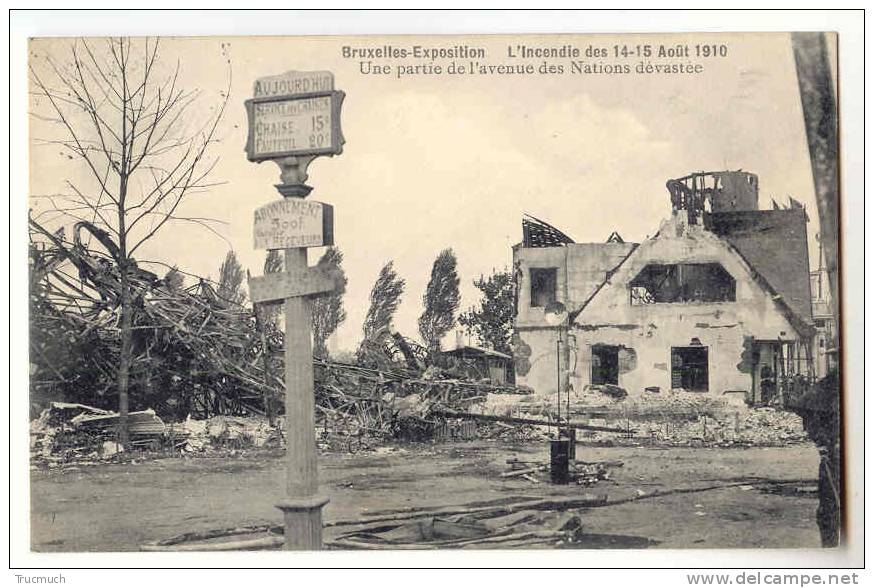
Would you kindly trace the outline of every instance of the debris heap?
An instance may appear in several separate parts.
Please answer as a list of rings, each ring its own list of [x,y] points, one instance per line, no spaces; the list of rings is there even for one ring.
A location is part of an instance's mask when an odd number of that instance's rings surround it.
[[[283,334],[276,321],[257,317],[252,307],[221,297],[214,284],[202,278],[189,287],[183,287],[180,275],[172,270],[163,278],[136,266],[130,271],[135,298],[131,411],[152,409],[165,420],[182,421],[190,415],[201,420],[218,415],[268,415],[283,405]],[[81,231],[100,231],[88,223],[78,223],[72,243],[31,220],[31,384],[36,416],[40,410],[58,399],[111,411],[116,405],[116,368],[120,349],[119,271],[112,255],[87,247],[79,237]],[[321,420],[332,423],[354,416],[354,426],[374,433],[386,433],[387,419],[381,417],[394,398],[420,394],[422,401],[461,402],[460,408],[487,390],[514,391],[515,387],[468,382],[426,364],[426,358],[413,350],[410,342],[395,334],[390,348],[375,349],[364,365],[341,364],[315,359],[316,391]]]

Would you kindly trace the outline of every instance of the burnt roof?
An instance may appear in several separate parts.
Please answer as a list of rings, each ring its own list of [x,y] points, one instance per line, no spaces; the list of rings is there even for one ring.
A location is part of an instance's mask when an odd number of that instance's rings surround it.
[[[571,238],[561,231],[548,223],[530,215],[526,214],[522,221],[523,237],[523,247],[557,247],[575,242]]]
[[[809,278],[809,262],[805,211],[800,208],[783,210],[730,211],[705,214],[705,228],[729,242],[748,264],[798,319],[808,326],[813,322]]]

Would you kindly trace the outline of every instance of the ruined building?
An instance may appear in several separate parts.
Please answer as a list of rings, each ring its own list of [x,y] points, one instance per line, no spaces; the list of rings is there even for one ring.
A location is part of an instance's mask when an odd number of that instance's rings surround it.
[[[653,236],[640,243],[627,243],[615,232],[605,243],[576,243],[553,227],[534,218],[523,221],[523,242],[513,248],[518,287],[515,358],[517,383],[531,386],[537,393],[555,394],[557,388],[581,391],[587,386],[617,385],[632,395],[683,389],[754,403],[773,402],[813,379],[816,369],[805,209],[798,205],[787,209],[759,210],[758,179],[754,174],[738,171],[699,173],[667,182],[672,212]],[[557,301],[568,311],[558,324],[546,311],[557,308]]]
[[[825,375],[831,369],[836,368],[838,342],[832,305],[833,303],[827,273],[823,261],[822,247],[820,243],[819,267],[810,273],[813,318],[816,331],[813,344],[816,361],[815,372],[819,375]]]

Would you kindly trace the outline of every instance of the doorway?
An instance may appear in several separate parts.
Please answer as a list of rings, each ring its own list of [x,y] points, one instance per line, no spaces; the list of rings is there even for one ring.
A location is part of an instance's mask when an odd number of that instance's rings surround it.
[[[681,388],[689,391],[706,392],[709,388],[708,348],[703,346],[693,346],[689,347],[671,347],[671,388]]]
[[[606,345],[594,345],[592,348],[592,366],[591,381],[592,385],[600,385],[607,384],[618,385],[619,365],[618,355],[619,350],[618,346]]]

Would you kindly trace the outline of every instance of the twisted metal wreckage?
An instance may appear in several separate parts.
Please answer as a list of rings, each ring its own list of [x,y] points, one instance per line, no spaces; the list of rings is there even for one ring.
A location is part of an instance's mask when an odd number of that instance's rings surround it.
[[[253,308],[222,297],[214,284],[202,278],[187,288],[174,268],[163,278],[134,264],[129,270],[134,297],[131,411],[152,409],[164,419],[207,418],[217,415],[261,415],[273,422],[277,409],[283,405],[283,334],[267,307]],[[88,222],[75,224],[71,243],[60,230],[54,233],[30,219],[30,298],[31,402],[34,415],[51,401],[63,400],[112,410],[116,407],[115,382],[120,345],[119,276],[117,248],[107,232]],[[315,358],[317,424],[327,430],[358,436],[425,436],[444,420],[432,408],[464,410],[492,393],[525,392],[511,385],[490,383],[470,378],[463,365],[449,371],[431,366],[427,353],[397,333],[361,346],[356,365]],[[85,234],[97,241],[105,251],[98,251],[83,243]]]

